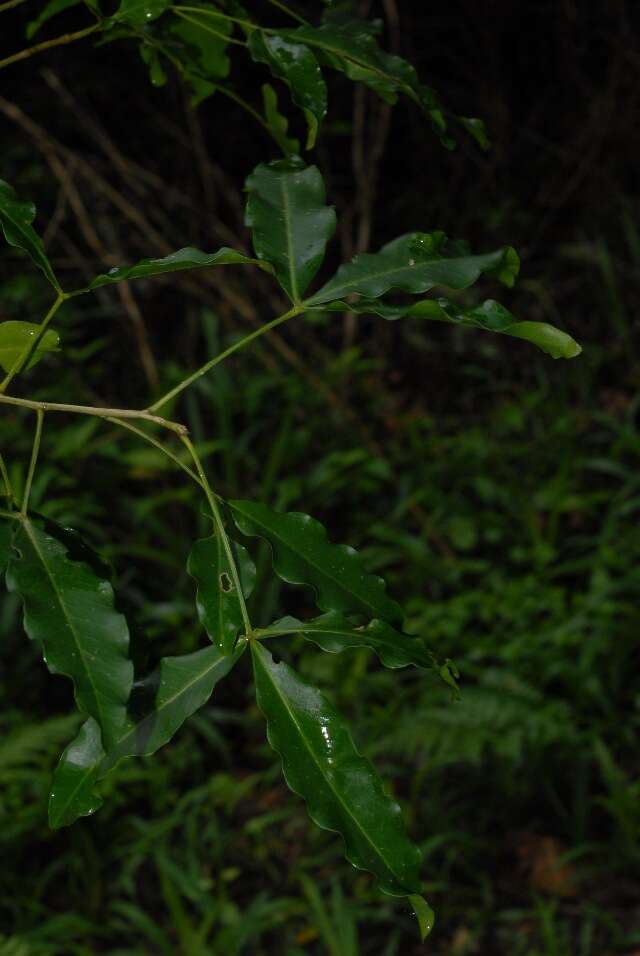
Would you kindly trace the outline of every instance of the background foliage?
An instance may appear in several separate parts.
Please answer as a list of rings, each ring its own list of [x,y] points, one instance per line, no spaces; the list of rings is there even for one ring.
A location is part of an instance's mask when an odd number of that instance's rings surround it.
[[[507,303],[519,318],[558,322],[586,346],[579,362],[552,364],[522,343],[438,325],[306,319],[209,375],[184,402],[184,416],[194,436],[213,434],[206,461],[222,492],[256,497],[277,508],[310,510],[327,524],[335,539],[351,541],[408,601],[411,628],[461,668],[463,695],[458,703],[420,673],[386,672],[358,650],[336,658],[299,646],[299,666],[352,717],[359,745],[391,777],[426,856],[427,891],[439,917],[430,950],[444,954],[631,954],[640,944],[637,632],[640,574],[637,314],[640,248],[633,170],[637,23],[624,2],[605,12],[587,4],[493,4],[491,17],[465,1],[438,12],[387,2],[362,6],[387,18],[387,46],[398,48],[461,112],[485,117],[495,145],[485,156],[470,141],[444,153],[407,103],[393,109],[333,76],[330,120],[318,143],[321,166],[342,215],[341,259],[424,222],[491,248],[511,241],[523,255],[522,279]],[[366,874],[353,878],[335,839],[312,829],[304,807],[285,790],[247,689],[232,673],[218,695],[154,761],[124,764],[102,814],[56,834],[46,829],[46,794],[56,756],[74,729],[69,688],[48,676],[22,632],[11,595],[2,600],[0,667],[4,714],[0,750],[0,953],[4,956],[105,953],[404,953],[421,952],[406,904],[379,898]],[[0,93],[4,176],[37,199],[49,255],[59,271],[85,275],[182,245],[246,247],[240,187],[256,158],[273,147],[217,94],[195,113],[176,78],[155,90],[136,51],[114,44],[92,49],[88,42],[3,71]],[[185,653],[198,646],[190,581],[183,569],[192,539],[207,532],[195,494],[155,455],[90,420],[61,423],[46,435],[32,503],[55,520],[76,525],[114,562],[120,606],[135,622],[134,655]],[[69,304],[63,332],[71,366],[52,357],[38,368],[36,397],[131,405],[159,379],[177,381],[216,349],[275,314],[262,276],[213,272],[108,289]],[[37,318],[46,307],[47,291],[11,250],[2,250],[1,319]],[[2,445],[22,450],[12,464],[15,485],[23,482],[32,437],[22,414],[3,411]],[[265,554],[252,600],[258,623],[268,623],[283,607],[283,591],[268,575]],[[4,13],[0,57],[21,47],[24,17]],[[311,614],[301,593],[290,591],[286,608]],[[235,79],[255,89],[254,67],[248,61]],[[56,35],[67,13],[42,37]]]

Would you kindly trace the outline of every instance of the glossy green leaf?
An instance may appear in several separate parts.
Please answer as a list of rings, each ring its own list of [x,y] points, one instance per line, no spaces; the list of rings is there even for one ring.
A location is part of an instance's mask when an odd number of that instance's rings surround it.
[[[269,743],[281,756],[285,778],[290,788],[306,800],[311,818],[321,827],[339,832],[344,839],[346,856],[354,866],[375,873],[382,891],[399,896],[420,893],[421,853],[406,834],[399,806],[385,793],[381,782],[370,762],[361,756],[356,749],[345,721],[327,698],[303,680],[285,663],[276,664],[267,650],[254,640],[252,646],[258,706],[266,718]]]
[[[233,264],[254,264],[269,272],[273,271],[268,263],[252,258],[232,249],[224,247],[211,255],[190,247],[186,247],[160,259],[144,259],[131,267],[115,267],[106,274],[98,275],[87,288],[87,292],[105,285],[127,280],[151,277],[183,270]]]
[[[15,191],[9,184],[0,179],[0,224],[7,242],[11,245],[24,251],[41,270],[54,288],[59,291],[60,287],[54,273],[51,265],[45,253],[42,241],[32,226],[36,213],[36,206],[32,203],[19,200]]]
[[[265,120],[274,139],[278,144],[286,156],[298,155],[300,149],[300,141],[287,135],[289,124],[288,119],[279,112],[277,93],[270,84],[264,84],[262,88],[264,113]]]
[[[27,39],[31,39],[45,23],[53,17],[67,9],[82,4],[84,5],[84,0],[50,0],[44,7],[37,17],[37,18],[27,23],[26,34]]]
[[[8,373],[25,353],[31,343],[37,335],[40,328],[37,324],[19,321],[10,320],[0,323],[0,366]],[[59,342],[59,335],[53,330],[48,328],[31,357],[27,367],[32,368],[46,353],[58,350]]]
[[[95,787],[123,758],[150,755],[169,742],[185,721],[208,701],[217,683],[228,674],[246,648],[246,642],[242,642],[233,654],[225,654],[217,647],[211,646],[183,656],[163,658],[158,672],[139,686],[143,697],[151,698],[140,707],[142,713],[131,717],[106,753],[100,742],[99,728],[92,718],[85,723],[78,736],[64,752],[54,777],[49,806],[49,821],[53,828],[69,825],[80,816],[93,812],[103,803]],[[134,711],[133,700],[129,710]]]
[[[235,523],[243,534],[250,536],[260,536],[269,542],[273,555],[273,566],[278,576],[288,583],[309,585],[315,589],[317,604],[321,610],[365,615],[396,623],[402,620],[402,608],[386,594],[384,580],[365,571],[361,558],[353,548],[330,543],[323,525],[308,515],[294,512],[283,514],[273,511],[262,503],[247,501],[230,501],[230,505]]]
[[[125,618],[115,610],[113,589],[108,581],[99,577],[86,562],[70,560],[67,546],[33,520],[27,518],[21,522],[14,539],[14,552],[10,559],[7,575],[8,589],[20,595],[24,608],[24,626],[28,636],[39,644],[49,671],[69,676],[74,684],[75,696],[79,709],[99,722],[106,747],[116,739],[126,720],[126,707],[133,681],[133,667],[128,658],[129,634]]]
[[[399,94],[407,95],[419,106],[431,121],[435,131],[445,146],[450,148],[455,144],[447,132],[446,112],[435,91],[420,82],[414,67],[404,59],[382,50],[377,42],[378,22],[361,20],[341,11],[327,11],[320,26],[302,26],[293,30],[279,30],[280,37],[304,44],[314,49],[326,64],[342,71],[352,80],[365,83],[387,102],[393,103]]]
[[[438,285],[462,290],[471,285],[483,274],[495,277],[506,286],[512,286],[519,271],[519,259],[514,249],[507,247],[482,255],[471,255],[463,243],[449,241],[443,232],[428,233],[410,233],[393,240],[375,254],[363,253],[339,268],[335,276],[306,301],[306,305],[320,305],[353,293],[374,298],[394,289],[416,294],[428,291]]]
[[[246,214],[246,224],[252,229],[253,245],[258,258],[272,264],[279,282],[293,301],[297,302],[317,272],[323,260],[327,243],[335,231],[336,220],[334,208],[325,206],[325,188],[321,174],[315,166],[308,167],[300,158],[292,158],[259,165],[248,178],[246,186],[249,195]]]
[[[125,23],[135,27],[142,27],[159,18],[170,6],[171,0],[121,0],[120,7],[108,23]]]
[[[212,642],[227,654],[233,651],[243,620],[240,603],[233,578],[232,570],[220,535],[214,535],[208,538],[195,542],[188,561],[189,574],[198,582],[196,604],[200,621]],[[256,569],[244,546],[230,541],[237,570],[245,599],[251,595],[255,581]]]
[[[431,932],[433,928],[435,920],[435,916],[433,910],[422,896],[412,894],[409,897],[409,901],[417,917],[420,931],[421,941],[424,942]]]
[[[368,647],[375,651],[382,663],[389,668],[397,668],[413,665],[433,670],[436,663],[433,655],[428,650],[420,638],[408,636],[396,630],[382,620],[373,620],[365,627],[356,627],[338,612],[330,612],[310,621],[301,621],[291,617],[282,618],[258,633],[262,636],[289,635],[300,634],[326,651],[332,653],[338,653],[346,649],[356,647]]]
[[[102,805],[102,799],[95,791],[98,769],[106,755],[102,743],[102,738],[99,725],[93,718],[89,718],[81,727],[76,737],[66,748],[55,771],[49,801],[49,825],[54,829],[70,824],[80,817],[92,814]]]
[[[254,61],[268,64],[274,76],[286,82],[290,89],[293,101],[304,111],[308,126],[307,150],[313,148],[316,140],[318,129],[327,112],[327,94],[326,85],[316,58],[310,49],[306,46],[276,35],[269,35],[256,30],[251,33],[249,40],[249,49]]]
[[[363,314],[374,314],[390,320],[411,316],[452,323],[516,337],[529,341],[554,358],[573,358],[581,353],[581,346],[568,334],[547,323],[528,321],[520,322],[505,308],[494,300],[487,300],[478,306],[467,309],[444,298],[424,300],[413,304],[394,304],[381,300],[360,299],[349,303],[338,301],[323,306],[328,310],[342,312],[351,311]]]
[[[182,48],[174,51],[174,55],[180,59],[183,69],[183,77],[195,91],[191,104],[196,105],[215,92],[216,84],[228,76],[230,68],[227,37],[232,33],[232,23],[226,18],[213,16],[213,10],[202,13],[191,10],[174,19],[170,27],[171,35],[181,40]]]

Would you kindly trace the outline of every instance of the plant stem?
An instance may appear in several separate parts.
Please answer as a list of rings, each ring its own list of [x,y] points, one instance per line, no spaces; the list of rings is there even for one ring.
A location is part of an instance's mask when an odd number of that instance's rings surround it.
[[[109,408],[47,402],[31,401],[10,396],[0,395],[0,404],[7,404],[31,409],[44,412],[63,412],[75,414],[82,414],[100,418],[137,419],[148,421],[170,430],[183,437],[189,433],[185,425],[156,416],[145,410]]]
[[[200,459],[194,446],[187,436],[181,436],[181,440],[189,452],[193,460],[203,488],[209,504],[216,529],[221,538],[238,599],[243,620],[247,639],[252,637],[252,627],[245,600],[239,573],[218,505],[217,497],[212,490],[207,478]]]
[[[172,8],[176,14],[183,19],[199,27],[210,34],[219,38],[226,42],[246,47],[248,43],[217,31],[198,20],[190,16],[177,7]],[[200,11],[205,13],[208,11]]]
[[[161,442],[141,429],[127,422],[116,417],[109,416],[106,420],[135,434],[155,447],[164,454],[184,471],[202,488],[202,484],[197,474],[176,455],[169,449],[164,446]]]
[[[222,85],[214,84],[216,90],[222,93],[240,106],[255,119],[274,140],[277,143],[272,131],[268,124],[254,107],[233,90]]]
[[[210,360],[155,402],[147,408],[147,412],[154,412],[171,400],[222,361],[251,342],[279,325],[300,314],[305,310],[300,306],[294,306],[291,310],[267,323],[241,339]]]
[[[268,0],[269,3],[278,8],[303,25],[307,26],[310,24],[306,19],[290,8],[280,0]]]
[[[91,26],[69,34],[65,34],[23,50],[0,61],[0,69],[49,49],[74,42],[83,38],[102,29],[102,25],[99,21]]]
[[[36,427],[30,463],[26,481],[20,515],[24,518],[26,517],[32,484],[34,476],[39,452],[44,418],[44,411],[38,408]]]
[[[27,0],[8,0],[0,5],[0,13],[10,9],[21,4]]]
[[[15,499],[11,483],[4,459],[0,452],[0,472],[5,488],[7,498],[10,503],[16,500]]]
[[[201,15],[210,16],[217,19],[223,19],[251,29],[263,29],[256,23],[229,15],[217,10],[213,11],[207,10],[199,7],[184,5],[176,5],[171,8],[175,12],[183,11],[186,12],[194,12]]]
[[[55,301],[39,326],[38,331],[33,340],[27,345],[10,370],[0,385],[0,395],[4,394],[14,377],[20,374],[30,360],[47,330],[49,325],[65,299],[65,295],[60,291]]]

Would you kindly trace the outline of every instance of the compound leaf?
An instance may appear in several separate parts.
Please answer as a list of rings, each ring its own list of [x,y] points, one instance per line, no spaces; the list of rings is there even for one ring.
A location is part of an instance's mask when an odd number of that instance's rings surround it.
[[[483,273],[494,277],[508,287],[513,285],[519,269],[519,257],[511,246],[481,255],[471,255],[463,243],[449,241],[443,232],[437,231],[432,233],[409,233],[390,242],[375,254],[363,253],[339,268],[335,276],[304,303],[308,306],[320,305],[353,293],[374,298],[394,289],[416,294],[425,292],[438,285],[462,290],[473,284]]]
[[[29,637],[40,645],[49,672],[63,674],[72,679],[79,709],[96,720],[101,729],[106,747],[116,739],[126,720],[126,707],[133,681],[133,667],[128,657],[129,635],[125,618],[115,610],[113,590],[108,580],[100,577],[87,563],[70,559],[68,547],[29,518],[24,518],[17,529],[7,575],[8,589],[20,595],[24,608],[24,627]]]
[[[375,651],[381,662],[390,669],[413,665],[433,670],[436,662],[433,655],[429,652],[420,638],[409,636],[398,631],[382,620],[373,620],[365,627],[356,627],[342,615],[336,612],[330,612],[310,621],[300,621],[292,617],[282,618],[260,632],[261,636],[289,635],[300,634],[326,651],[332,653],[338,653],[351,647],[368,647]]]
[[[230,563],[220,534],[195,542],[188,561],[189,574],[198,582],[196,604],[200,621],[212,641],[226,654],[232,652],[243,621],[240,602],[236,589]],[[244,597],[251,595],[257,570],[243,545],[230,542]]]
[[[298,156],[259,165],[247,179],[246,188],[249,194],[246,213],[246,224],[252,229],[253,243],[257,258],[273,264],[278,280],[293,302],[297,303],[323,261],[326,245],[335,230],[336,218],[334,208],[325,206],[325,186],[319,170],[315,166],[308,167]]]
[[[159,670],[134,689],[134,699],[139,689],[146,698],[152,690],[151,700],[142,708],[142,715],[131,717],[106,753],[100,742],[99,728],[92,718],[83,725],[78,736],[63,753],[54,777],[49,806],[50,825],[55,828],[72,824],[79,816],[94,812],[103,801],[94,788],[123,758],[153,754],[168,742],[187,719],[208,701],[217,683],[228,674],[246,648],[244,641],[233,654],[223,654],[218,647],[210,646],[190,654],[162,659]]]
[[[20,321],[8,320],[0,324],[0,366],[8,373],[25,353],[41,328],[37,324]],[[28,368],[33,367],[46,353],[58,350],[59,342],[59,336],[54,330],[48,329],[39,342],[28,363]]]
[[[225,247],[210,255],[191,247],[185,247],[163,258],[157,259],[144,259],[130,267],[115,267],[106,274],[98,275],[84,291],[91,291],[102,286],[128,280],[151,277],[188,269],[235,264],[253,264],[272,274],[273,270],[269,263],[249,257],[238,251]]]
[[[297,43],[276,34],[268,35],[256,30],[251,33],[249,40],[249,49],[254,61],[268,64],[273,75],[287,83],[291,91],[293,101],[304,111],[308,127],[307,149],[313,148],[316,140],[318,129],[327,112],[327,92],[326,85],[316,58],[310,49],[301,43]]]
[[[321,610],[365,615],[396,623],[402,620],[402,608],[386,594],[384,580],[365,571],[360,557],[354,549],[344,545],[336,545],[328,542],[326,530],[322,524],[306,514],[293,512],[285,514],[274,512],[262,503],[246,501],[230,501],[230,505],[235,523],[244,535],[259,536],[269,541],[273,555],[273,568],[281,579],[289,583],[309,585],[315,589],[317,604]]]
[[[7,242],[11,245],[24,251],[31,259],[37,267],[41,269],[47,279],[56,290],[60,292],[60,287],[49,261],[45,253],[42,241],[32,226],[36,213],[36,206],[31,202],[19,200],[15,191],[9,184],[0,179],[0,224]]]
[[[266,718],[269,743],[281,756],[285,778],[289,787],[306,800],[311,818],[321,827],[339,832],[344,840],[347,859],[355,866],[375,873],[382,891],[401,896],[420,893],[421,853],[406,834],[399,807],[384,791],[381,781],[370,762],[357,752],[345,720],[319,691],[304,681],[285,663],[276,664],[267,650],[257,641],[252,641],[252,649],[258,706]]]
[[[487,300],[477,307],[467,308],[443,298],[425,300],[412,304],[394,304],[381,300],[359,299],[350,303],[335,301],[323,307],[329,311],[352,312],[378,315],[388,320],[394,320],[409,316],[456,324],[520,338],[530,342],[554,358],[573,358],[581,353],[581,347],[571,336],[550,324],[536,321],[518,321],[508,310],[495,300]]]

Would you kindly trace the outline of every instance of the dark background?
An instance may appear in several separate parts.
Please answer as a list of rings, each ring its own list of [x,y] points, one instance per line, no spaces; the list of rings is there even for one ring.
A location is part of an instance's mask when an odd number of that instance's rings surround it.
[[[493,145],[486,155],[461,133],[455,151],[446,152],[409,101],[389,109],[372,94],[331,73],[329,116],[315,154],[340,220],[322,275],[347,257],[411,230],[443,229],[481,251],[512,243],[522,256],[521,280],[511,293],[482,282],[467,300],[496,295],[520,318],[553,322],[582,342],[582,356],[556,363],[524,343],[454,328],[337,317],[289,325],[201,383],[177,410],[207,454],[207,465],[222,494],[261,497],[277,508],[309,511],[328,524],[332,540],[353,543],[407,606],[407,627],[461,667],[463,696],[458,704],[425,675],[382,671],[362,653],[338,660],[295,645],[293,655],[304,673],[332,693],[352,719],[356,738],[390,781],[425,852],[425,888],[439,916],[429,952],[454,956],[598,956],[635,953],[640,945],[638,724],[639,538],[638,327],[640,252],[638,193],[639,4],[556,2],[414,4],[388,1],[361,5],[360,13],[385,18],[384,45],[409,59],[455,112],[485,119]],[[7,598],[2,612],[0,782],[0,935],[1,956],[101,953],[421,953],[406,904],[384,898],[341,859],[338,838],[313,830],[299,801],[285,790],[252,698],[247,671],[237,671],[208,707],[156,758],[123,767],[102,812],[57,835],[46,830],[46,794],[51,768],[74,728],[66,682],[48,676],[21,632],[17,607]],[[155,89],[132,42],[95,47],[91,38],[0,71],[0,176],[38,204],[37,224],[58,272],[76,284],[106,268],[191,244],[211,252],[222,244],[246,247],[241,186],[254,165],[277,155],[272,144],[235,105],[218,94],[194,112],[177,78]],[[198,499],[151,454],[91,423],[63,422],[46,434],[34,501],[44,513],[79,530],[114,563],[120,604],[131,616],[139,666],[198,646],[184,556],[203,525]],[[214,270],[112,290],[69,304],[60,323],[65,349],[18,387],[36,398],[140,407],[226,343],[279,313],[282,303],[265,278],[248,271]],[[41,318],[49,293],[11,250],[0,259],[0,318]],[[271,582],[267,555],[260,552],[255,617],[313,613],[307,595]],[[3,412],[3,443],[19,488],[30,446],[31,419]],[[0,58],[22,47],[28,4],[1,15]],[[231,78],[251,103],[265,74],[234,49]],[[83,15],[71,9],[44,28],[42,39],[79,27]],[[287,20],[266,4],[250,4],[269,24]],[[299,119],[281,88],[281,103],[297,132]],[[321,4],[298,3],[296,8],[314,20]]]

